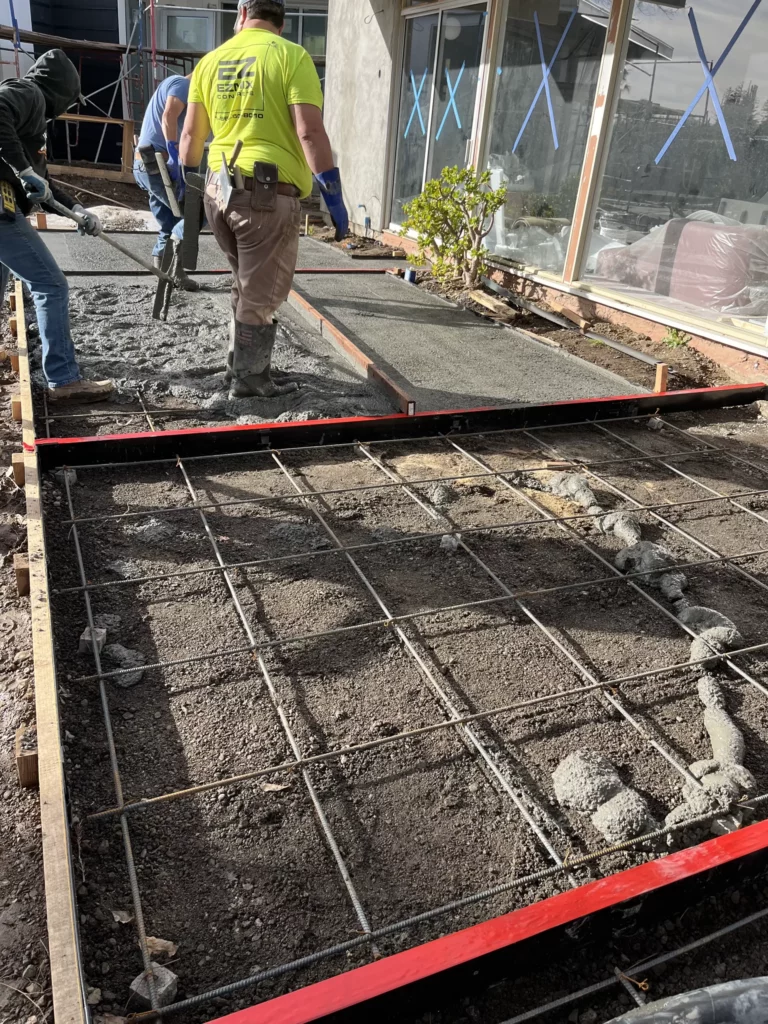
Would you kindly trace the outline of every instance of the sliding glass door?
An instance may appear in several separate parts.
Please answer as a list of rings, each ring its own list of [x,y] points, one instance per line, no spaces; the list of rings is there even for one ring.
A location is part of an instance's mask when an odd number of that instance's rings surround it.
[[[420,193],[426,181],[439,176],[445,166],[467,166],[470,161],[487,16],[487,3],[475,3],[409,18],[406,27],[391,220],[399,224],[403,217],[403,205]]]

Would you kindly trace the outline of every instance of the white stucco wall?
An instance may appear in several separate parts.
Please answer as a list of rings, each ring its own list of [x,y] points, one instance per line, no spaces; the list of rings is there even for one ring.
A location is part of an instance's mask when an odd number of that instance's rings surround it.
[[[366,216],[370,216],[373,229],[379,230],[389,224],[389,210],[384,208],[388,174],[387,159],[388,128],[391,105],[393,58],[395,53],[400,4],[395,0],[330,0],[329,11],[325,122],[342,176],[345,197],[352,221],[362,227]]]
[[[6,40],[0,40],[0,58],[4,63],[0,64],[0,80],[15,77],[13,44]],[[16,19],[20,29],[32,30],[30,7],[30,0],[13,0]],[[0,0],[0,24],[7,26],[12,26],[9,0]],[[23,75],[31,64],[33,59],[21,52],[20,57],[20,70]],[[24,48],[32,52],[31,45]]]

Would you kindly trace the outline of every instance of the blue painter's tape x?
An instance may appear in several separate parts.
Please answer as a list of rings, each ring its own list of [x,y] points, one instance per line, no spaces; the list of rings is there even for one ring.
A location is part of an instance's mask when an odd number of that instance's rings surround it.
[[[439,140],[451,109],[453,109],[455,116],[458,128],[462,128],[460,117],[455,98],[462,77],[465,70],[466,65],[464,62],[457,76],[455,83],[451,82],[450,74],[447,68],[445,70],[449,93],[449,101],[439,128],[435,137],[436,141]]]
[[[425,70],[420,83],[417,89],[413,69],[410,73],[412,86],[414,93],[414,106],[412,111],[404,134],[404,138],[408,137],[414,118],[417,114],[423,136],[426,134],[426,130],[420,107],[420,99],[428,74],[428,69]]]
[[[714,79],[763,0],[754,0],[746,15],[710,72],[693,10],[689,10],[689,17],[700,60],[705,74],[705,80],[657,156],[655,162],[658,166],[704,94],[709,91],[721,128],[729,155],[733,161],[737,159],[714,85]]]
[[[512,152],[515,153],[531,118],[542,92],[546,91],[546,96],[555,150],[559,149],[559,144],[549,84],[549,77],[578,11],[574,10],[571,14],[558,44],[548,65],[545,61],[540,27],[537,13],[533,12],[542,69],[542,81],[533,100],[515,141]]]

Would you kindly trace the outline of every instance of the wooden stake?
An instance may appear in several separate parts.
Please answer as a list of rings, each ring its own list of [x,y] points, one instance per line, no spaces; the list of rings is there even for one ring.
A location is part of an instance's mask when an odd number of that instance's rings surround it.
[[[9,328],[11,333],[14,338],[16,338],[18,334],[18,323],[17,318],[14,316],[9,318]]]
[[[14,394],[11,398],[11,405],[12,419],[16,422],[21,422],[22,418],[22,411],[21,398],[20,394]]]
[[[16,312],[16,296],[15,292],[11,292],[8,296],[9,307],[12,312]]]
[[[19,358],[18,353],[10,352],[9,357],[10,362],[12,371],[18,375],[19,373]]]
[[[47,214],[38,212],[35,216],[35,226],[37,230],[47,230]]]
[[[654,392],[658,394],[666,392],[668,388],[668,376],[669,366],[665,363],[661,363],[656,366],[656,374]]]
[[[14,554],[14,567],[16,578],[18,597],[28,596],[30,591],[29,559],[27,554]]]
[[[25,465],[23,453],[13,453],[11,457],[13,477],[15,482],[18,487],[23,488],[25,485]]]
[[[23,751],[23,742],[27,727],[23,725],[16,730],[15,739],[15,757],[18,777],[21,788],[30,788],[37,787],[39,783],[38,762],[38,755],[37,750]]]

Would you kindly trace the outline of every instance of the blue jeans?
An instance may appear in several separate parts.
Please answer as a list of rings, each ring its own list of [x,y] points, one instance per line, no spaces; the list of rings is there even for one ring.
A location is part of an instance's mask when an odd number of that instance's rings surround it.
[[[25,283],[33,298],[42,348],[42,365],[49,387],[56,388],[78,381],[81,377],[71,336],[68,305],[69,291],[67,280],[41,237],[20,213],[11,221],[0,216],[0,297],[4,297],[10,271]]]
[[[161,256],[169,238],[182,239],[184,223],[182,219],[178,218],[172,213],[163,181],[159,173],[155,174],[147,173],[142,162],[135,160],[133,168],[134,177],[138,186],[149,194],[149,207],[160,227],[160,231],[152,253],[153,257]]]

